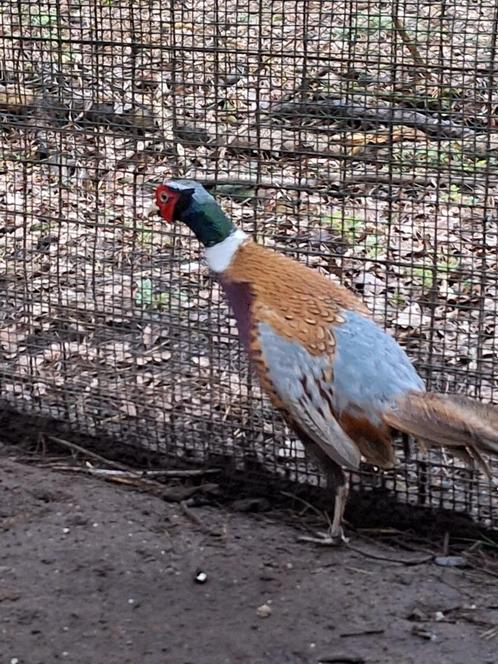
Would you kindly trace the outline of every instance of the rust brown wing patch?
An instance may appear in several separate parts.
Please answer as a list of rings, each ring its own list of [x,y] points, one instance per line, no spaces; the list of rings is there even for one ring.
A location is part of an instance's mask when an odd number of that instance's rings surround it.
[[[367,315],[368,311],[357,297],[347,289],[333,283],[320,273],[282,255],[252,242],[245,242],[238,251],[231,265],[223,275],[223,279],[230,282],[250,284],[253,300],[253,321],[267,321],[279,335],[290,340],[298,340],[314,356],[334,354],[335,341],[331,328],[334,323],[344,322],[339,313],[343,308],[356,310]]]
[[[367,463],[378,466],[384,470],[394,467],[395,459],[394,449],[391,436],[387,427],[382,424],[376,425],[370,421],[367,417],[359,415],[353,415],[344,411],[339,419],[341,425],[349,436],[355,441]]]

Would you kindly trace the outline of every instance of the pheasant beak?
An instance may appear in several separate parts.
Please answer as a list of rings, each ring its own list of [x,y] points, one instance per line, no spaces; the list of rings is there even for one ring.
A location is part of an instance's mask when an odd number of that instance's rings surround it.
[[[147,207],[146,213],[146,217],[150,217],[159,214],[160,210],[160,209],[155,200],[153,200],[148,208]]]

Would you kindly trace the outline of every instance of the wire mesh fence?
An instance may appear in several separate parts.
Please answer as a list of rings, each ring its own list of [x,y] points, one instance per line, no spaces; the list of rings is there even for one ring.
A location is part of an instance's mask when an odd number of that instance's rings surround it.
[[[148,213],[154,186],[171,175],[198,179],[211,188],[235,221],[259,241],[292,255],[358,291],[376,316],[404,346],[430,387],[497,401],[497,229],[498,99],[496,59],[497,5],[490,0],[457,2],[261,0],[54,0],[47,2],[15,0],[0,5],[0,180],[1,242],[0,313],[1,399],[22,411],[42,413],[89,433],[102,432],[184,462],[253,468],[253,478],[266,473],[316,484],[318,476],[254,384],[238,344],[235,323],[216,284],[212,283],[188,228],[168,227]],[[380,478],[366,473],[359,484],[381,482],[405,500],[468,511],[487,525],[496,525],[498,504],[490,483],[442,454],[405,458],[401,449],[399,469]]]

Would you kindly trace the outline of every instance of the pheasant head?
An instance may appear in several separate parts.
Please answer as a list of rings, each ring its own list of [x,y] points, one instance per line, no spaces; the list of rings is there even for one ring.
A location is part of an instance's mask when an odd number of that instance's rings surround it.
[[[192,180],[171,180],[157,187],[155,195],[157,206],[162,217],[168,222],[179,221],[187,224],[199,240],[206,248],[206,257],[209,267],[216,272],[223,272],[230,264],[234,255],[242,242],[247,239],[247,235],[233,225],[214,198],[206,190],[200,183]]]

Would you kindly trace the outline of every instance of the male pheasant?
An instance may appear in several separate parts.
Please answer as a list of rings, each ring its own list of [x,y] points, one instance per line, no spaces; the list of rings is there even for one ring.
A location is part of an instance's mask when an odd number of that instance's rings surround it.
[[[287,423],[322,467],[335,497],[334,514],[330,533],[320,541],[335,544],[344,539],[342,521],[348,490],[344,469],[356,471],[362,459],[383,469],[392,468],[395,459],[392,438],[393,429],[415,436],[424,444],[445,446],[469,463],[477,462],[489,475],[489,468],[480,453],[498,454],[498,408],[472,401],[468,398],[426,392],[423,383],[402,348],[370,318],[368,310],[353,293],[300,263],[255,243],[241,230],[235,228],[212,196],[197,181],[173,180],[159,186],[156,191],[156,205],[166,221],[178,220],[187,224],[204,246],[207,262],[223,287],[236,317],[239,335],[264,390]]]

